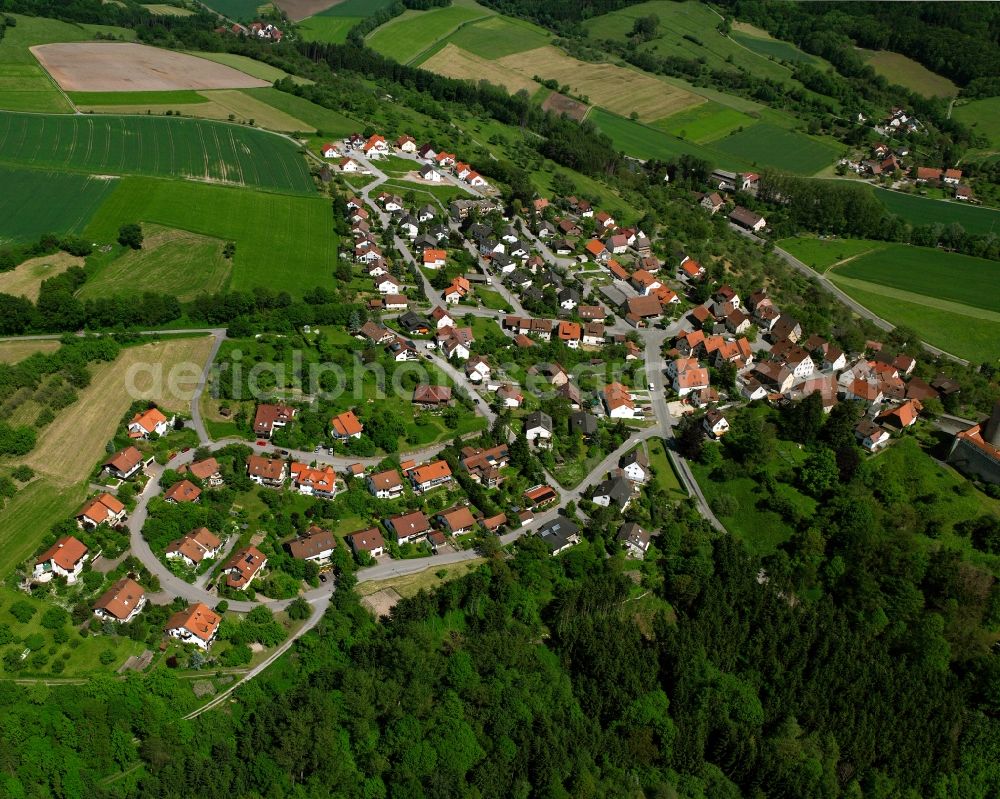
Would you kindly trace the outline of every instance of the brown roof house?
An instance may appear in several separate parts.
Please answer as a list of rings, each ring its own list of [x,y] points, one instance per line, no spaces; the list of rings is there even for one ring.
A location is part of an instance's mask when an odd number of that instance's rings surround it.
[[[214,559],[218,554],[222,543],[219,538],[203,526],[194,530],[168,545],[165,555],[169,560],[181,560],[190,568],[196,567],[205,559]]]
[[[384,539],[381,532],[375,527],[351,533],[346,538],[352,550],[356,555],[365,552],[374,557],[381,556],[384,552]]]
[[[147,602],[143,587],[130,578],[123,578],[111,586],[98,600],[94,606],[94,613],[98,618],[119,623],[130,623],[141,611]]]
[[[267,565],[267,557],[254,546],[248,546],[234,553],[225,564],[222,572],[226,577],[226,583],[228,587],[238,590],[245,590]]]
[[[329,560],[337,546],[336,538],[331,531],[312,525],[305,534],[290,542],[288,546],[290,554],[296,559],[310,561],[316,563],[323,563]]]

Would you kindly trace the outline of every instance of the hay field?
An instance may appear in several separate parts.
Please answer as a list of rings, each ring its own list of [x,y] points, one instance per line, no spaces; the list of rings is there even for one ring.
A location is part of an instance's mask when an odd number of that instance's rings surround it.
[[[518,71],[505,66],[499,61],[490,61],[474,55],[450,43],[422,64],[422,68],[447,77],[477,81],[486,80],[493,84],[503,86],[513,95],[522,89],[532,95],[539,87],[531,78],[531,74],[525,75]]]
[[[458,6],[448,6],[426,11],[408,11],[376,29],[366,40],[366,44],[377,52],[404,64],[410,62],[458,29],[462,24],[493,13],[487,9]]]
[[[897,84],[928,97],[955,97],[958,93],[958,87],[949,79],[931,71],[918,62],[898,53],[883,50],[875,51],[858,48],[858,52],[873,69],[892,83]]]
[[[84,267],[85,258],[61,251],[50,255],[40,256],[23,262],[12,270],[0,273],[0,293],[16,296],[23,296],[33,301],[37,300],[42,281],[62,273],[72,266]]]
[[[22,340],[0,341],[0,363],[14,364],[36,353],[52,353],[60,347],[59,341],[52,339],[44,340]]]
[[[222,290],[232,273],[231,262],[223,257],[222,251],[226,243],[220,239],[156,225],[145,225],[143,249],[128,251],[95,272],[81,288],[78,295],[81,299],[95,299],[117,294],[127,294],[134,288],[137,274],[147,285],[169,285],[171,292],[183,302],[192,300],[202,293],[212,293]]]
[[[252,77],[229,66],[180,53],[133,43],[103,42],[80,42],[37,45],[29,48],[64,91],[152,91],[186,89],[253,88],[268,85],[264,80]]]
[[[114,362],[93,367],[91,384],[81,391],[76,402],[59,412],[57,418],[40,433],[36,447],[24,460],[35,471],[68,486],[84,480],[104,454],[106,444],[113,436],[122,416],[136,399],[151,399],[170,411],[188,412],[192,394],[211,349],[212,337],[178,338],[128,348]],[[186,363],[186,376],[176,381],[167,380],[170,371]],[[164,376],[160,381],[151,370],[156,370]]]
[[[142,4],[142,7],[152,14],[167,16],[190,16],[195,13],[191,10],[163,3],[161,4]]]
[[[586,97],[590,104],[600,106],[625,117],[635,112],[640,120],[651,122],[700,103],[701,98],[678,87],[671,86],[645,73],[607,63],[601,64],[589,63],[574,59],[555,47],[547,46],[498,59],[495,63],[528,77],[536,75],[544,79],[554,79],[561,85],[568,85],[573,96]]]

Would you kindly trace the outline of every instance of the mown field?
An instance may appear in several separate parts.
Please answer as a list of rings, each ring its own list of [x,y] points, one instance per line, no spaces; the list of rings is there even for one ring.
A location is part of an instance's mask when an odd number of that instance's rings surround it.
[[[762,122],[713,142],[713,148],[760,166],[771,166],[797,174],[812,175],[831,165],[840,155],[841,147],[798,132],[785,129],[770,123]]]
[[[992,232],[1000,232],[1000,210],[990,208],[971,206],[952,201],[937,200],[874,187],[875,195],[887,208],[890,212],[896,214],[913,225],[930,225],[939,223],[947,225],[956,222],[962,225],[966,232],[976,234],[986,234]]]
[[[837,285],[854,299],[891,324],[905,326],[918,331],[923,340],[946,351],[975,363],[994,362],[1000,355],[1000,323],[979,317],[985,312],[956,304],[945,309],[929,307],[924,297],[911,302],[894,296],[896,290],[863,281],[837,278],[835,271],[832,276]],[[978,316],[966,316],[958,310],[973,310]]]
[[[20,242],[32,240],[47,232],[60,234],[81,232],[98,208],[113,190],[117,181],[84,175],[0,166],[0,244],[12,241]]]
[[[976,133],[987,138],[991,147],[1000,149],[1000,97],[991,97],[977,100],[963,101],[954,105],[952,115],[956,120],[968,126]]]
[[[334,110],[326,108],[303,98],[272,88],[242,90],[244,93],[306,123],[313,130],[321,131],[324,136],[339,138],[349,135],[363,127],[360,123]]]
[[[816,57],[804,52],[790,42],[773,38],[767,32],[748,24],[734,23],[730,38],[737,43],[766,58],[772,58],[793,63],[814,63],[818,61]]]
[[[1000,263],[993,261],[934,249],[892,244],[880,250],[863,255],[835,269],[833,275],[858,279],[913,293],[963,304],[971,307],[1000,313]]]
[[[883,249],[889,246],[888,242],[872,240],[832,238],[821,239],[814,237],[802,236],[784,239],[777,242],[777,246],[785,250],[818,272],[824,272],[834,264],[870,252]]]
[[[479,7],[455,5],[424,11],[408,11],[377,29],[366,40],[368,46],[380,53],[401,63],[408,63],[446,37],[464,23],[493,13]]]
[[[928,97],[952,97],[958,94],[958,87],[950,80],[929,70],[920,63],[901,54],[883,50],[877,51],[858,49],[859,52],[865,60],[877,73],[893,83]]]
[[[313,191],[313,183],[305,163],[294,144],[286,139],[247,127],[197,120],[156,117],[127,117],[40,115],[0,112],[0,161],[17,164],[29,163],[35,167],[113,175],[132,174],[191,178],[280,191],[307,193]]]
[[[677,113],[655,123],[654,127],[670,135],[700,144],[708,143],[731,133],[741,126],[749,126],[755,124],[756,120],[744,113],[733,108],[723,106],[713,101],[707,101],[699,105]]]
[[[263,286],[297,295],[320,285],[333,286],[332,272],[337,258],[338,239],[333,232],[329,202],[320,198],[299,197],[196,183],[142,178],[125,178],[101,207],[85,231],[94,242],[114,242],[120,225],[127,222],[151,223],[236,242],[237,250],[232,262],[231,289],[242,290]]]
[[[291,78],[294,82],[302,84],[309,84],[313,81],[290,74],[281,69],[249,57],[237,54],[221,52],[188,51],[188,54],[229,66],[253,77],[271,82],[287,77]]]
[[[310,41],[340,44],[346,42],[348,32],[363,19],[360,17],[340,17],[317,15],[302,21],[299,25],[299,33],[305,41]]]
[[[447,38],[449,42],[477,56],[491,60],[541,47],[549,43],[551,36],[545,29],[524,20],[496,15],[465,25]]]
[[[170,286],[170,291],[182,301],[192,300],[200,294],[217,292],[225,288],[231,273],[231,262],[223,256],[224,241],[217,238],[151,224],[143,225],[144,239],[141,250],[130,250],[110,259],[94,258],[98,262],[79,292],[81,298],[90,299],[128,293],[134,289],[137,275],[141,275],[145,285]]]
[[[76,106],[126,106],[155,105],[164,107],[202,103],[206,99],[198,91],[190,89],[167,91],[104,92],[68,92],[67,95]]]
[[[84,267],[85,258],[72,255],[63,251],[59,251],[50,255],[41,256],[24,261],[12,270],[0,272],[0,293],[16,296],[23,296],[33,301],[37,300],[41,284],[45,280],[62,273],[72,266]]]
[[[0,363],[12,364],[20,361],[35,353],[50,353],[58,349],[61,344],[56,340],[14,340],[0,341]],[[0,286],[0,292],[9,293],[4,289]],[[1,278],[8,273],[2,273]]]
[[[469,80],[485,80],[495,85],[504,87],[511,95],[523,90],[532,94],[539,88],[538,84],[520,72],[500,65],[495,61],[491,61],[469,52],[449,42],[421,64],[422,68],[446,77]]]
[[[88,41],[93,39],[96,32],[113,32],[117,36],[134,39],[134,31],[106,26],[73,24],[39,17],[31,17],[15,14],[16,26],[7,26],[0,48],[0,109],[19,111],[68,113],[73,110],[61,92],[28,48],[33,45],[60,42]]]

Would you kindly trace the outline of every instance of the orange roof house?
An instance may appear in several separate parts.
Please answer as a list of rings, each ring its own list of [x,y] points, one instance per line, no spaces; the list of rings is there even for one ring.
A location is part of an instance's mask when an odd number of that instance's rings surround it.
[[[600,241],[596,239],[592,239],[586,244],[585,249],[588,254],[594,258],[599,258],[606,255],[607,250],[604,244]]]
[[[205,557],[215,557],[221,544],[221,540],[206,528],[202,527],[190,532],[180,539],[169,544],[166,551],[166,558],[171,559],[181,559],[193,566],[198,565]]]
[[[170,617],[166,626],[167,634],[186,643],[192,643],[203,649],[208,649],[214,639],[222,617],[202,603],[196,603]]]
[[[915,399],[910,399],[893,409],[883,413],[878,417],[878,421],[884,423],[888,423],[900,429],[904,429],[911,426],[916,422],[923,407],[919,400]]]
[[[145,411],[135,414],[132,420],[128,426],[130,438],[143,438],[155,433],[160,433],[164,432],[164,427],[167,423],[167,417],[156,408],[150,408]]]
[[[359,438],[364,428],[362,424],[351,409],[334,417],[331,421],[332,433],[334,437],[340,439],[355,438]]]
[[[267,564],[267,557],[254,546],[248,546],[233,554],[223,567],[223,572],[226,576],[226,583],[228,587],[243,591]]]
[[[691,259],[688,259],[682,263],[680,268],[684,275],[690,279],[697,279],[703,276],[705,272],[704,268],[696,261]]]
[[[200,497],[201,489],[196,486],[188,480],[182,480],[169,488],[164,494],[164,499],[169,502],[175,503],[190,502],[197,502]]]
[[[110,587],[97,601],[94,606],[95,615],[122,623],[128,622],[142,609],[146,602],[144,590],[140,585],[130,578],[122,578]]]
[[[88,501],[78,513],[76,518],[81,527],[95,527],[105,523],[113,524],[123,520],[125,513],[125,507],[117,498],[110,494],[104,493],[93,499]]]
[[[60,538],[36,560],[36,567],[50,564],[55,568],[67,572],[73,572],[87,557],[88,549],[82,542],[72,536],[65,536]]]

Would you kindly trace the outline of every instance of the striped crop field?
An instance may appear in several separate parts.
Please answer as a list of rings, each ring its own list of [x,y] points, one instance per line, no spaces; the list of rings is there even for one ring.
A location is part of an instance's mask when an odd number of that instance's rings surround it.
[[[314,188],[307,166],[294,143],[282,137],[248,127],[200,120],[146,116],[64,115],[26,114],[0,112],[0,162],[50,169],[104,175],[141,175],[185,178],[285,192],[308,193]]]

